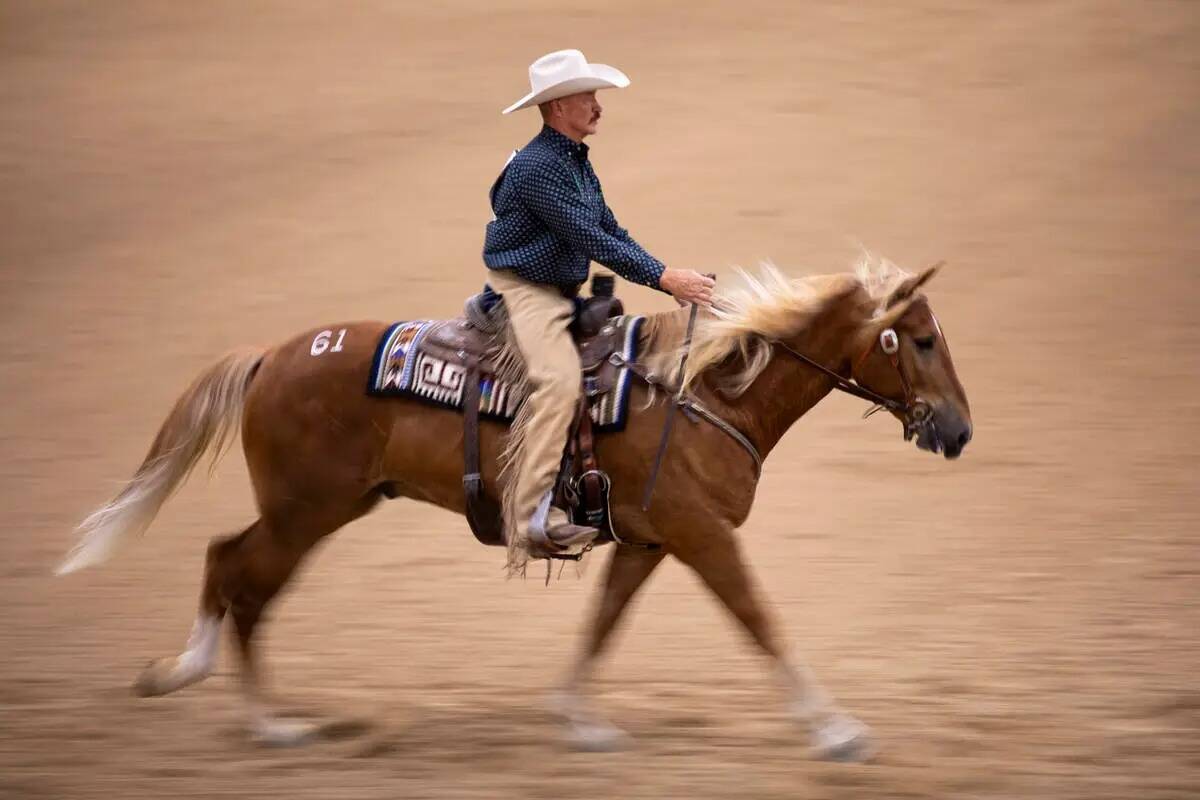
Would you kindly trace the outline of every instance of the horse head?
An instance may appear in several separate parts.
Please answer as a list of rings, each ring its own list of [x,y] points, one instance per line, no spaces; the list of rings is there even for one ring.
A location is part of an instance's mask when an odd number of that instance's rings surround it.
[[[856,383],[896,402],[887,409],[905,425],[905,439],[915,438],[920,449],[935,453],[941,452],[948,459],[957,459],[972,436],[971,414],[965,392],[958,378],[944,334],[924,294],[918,291],[938,272],[938,264],[900,282],[888,295],[856,337],[855,348],[860,355],[852,362],[852,375]]]

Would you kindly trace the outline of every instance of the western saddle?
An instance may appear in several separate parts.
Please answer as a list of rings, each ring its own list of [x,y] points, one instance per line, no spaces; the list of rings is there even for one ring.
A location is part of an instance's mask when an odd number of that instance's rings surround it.
[[[595,456],[591,401],[613,389],[620,368],[612,356],[621,349],[621,331],[609,321],[624,313],[621,301],[614,296],[614,277],[599,274],[593,278],[590,298],[575,297],[576,309],[571,329],[581,357],[583,392],[564,454],[554,493],[554,504],[565,510],[572,522],[601,530],[596,542],[615,541],[609,506],[610,478],[600,469]],[[481,386],[484,376],[494,376],[503,368],[496,363],[497,341],[505,324],[501,297],[486,286],[483,292],[468,299],[463,318],[448,320],[429,332],[422,344],[424,350],[452,362],[465,364],[466,376],[463,398],[464,452],[463,481],[467,519],[474,536],[484,545],[501,546],[505,544],[503,517],[498,497],[483,484],[480,468],[479,437]],[[566,551],[557,554],[552,547],[544,554],[552,558],[578,560],[582,553]]]

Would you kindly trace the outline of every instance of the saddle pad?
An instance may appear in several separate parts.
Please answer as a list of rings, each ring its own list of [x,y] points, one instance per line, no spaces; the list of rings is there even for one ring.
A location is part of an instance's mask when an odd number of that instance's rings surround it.
[[[373,396],[409,396],[450,409],[462,410],[467,368],[461,361],[447,359],[441,353],[435,355],[422,349],[423,338],[439,320],[418,320],[395,323],[387,329],[381,338],[373,358],[367,393]],[[591,414],[596,432],[614,432],[624,429],[628,412],[630,384],[634,376],[627,367],[621,365],[610,390],[597,394],[587,377],[583,383],[591,396]],[[509,422],[514,419],[524,398],[519,387],[497,379],[494,375],[483,374],[480,383],[480,415],[491,419]],[[638,354],[639,330],[645,318],[641,316],[614,317],[610,323],[619,330],[619,352],[626,363],[636,360]]]

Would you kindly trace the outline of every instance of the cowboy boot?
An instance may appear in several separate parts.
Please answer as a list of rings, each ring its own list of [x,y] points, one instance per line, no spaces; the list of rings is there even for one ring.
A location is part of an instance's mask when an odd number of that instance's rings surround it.
[[[597,528],[575,524],[569,521],[564,511],[550,505],[552,494],[548,491],[539,505],[529,525],[530,558],[551,558],[574,557],[585,551],[601,532]]]

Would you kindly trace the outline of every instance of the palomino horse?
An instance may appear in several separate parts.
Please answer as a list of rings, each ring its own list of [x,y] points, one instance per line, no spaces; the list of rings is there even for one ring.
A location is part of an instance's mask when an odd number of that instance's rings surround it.
[[[613,479],[612,514],[623,541],[660,544],[659,549],[615,544],[582,653],[557,700],[574,744],[600,750],[622,741],[620,731],[586,709],[584,695],[592,668],[627,604],[667,554],[692,568],[774,661],[790,692],[792,713],[808,727],[816,753],[833,758],[863,758],[868,748],[865,727],[835,706],[803,663],[789,659],[747,567],[735,532],[752,508],[760,463],[795,421],[837,387],[882,401],[923,449],[957,458],[972,434],[968,405],[937,322],[920,288],[937,268],[912,276],[884,263],[865,264],[855,273],[791,281],[772,269],[721,296],[717,311],[700,316],[686,376],[673,375],[668,365],[677,364],[687,316],[683,310],[651,316],[643,327],[644,374],[663,376],[656,391],[639,386],[633,399],[638,406],[623,432],[599,438],[597,456]],[[105,560],[122,536],[143,531],[206,451],[219,454],[239,424],[260,518],[239,534],[213,540],[208,549],[199,613],[184,653],[151,663],[134,685],[142,695],[163,695],[203,679],[213,671],[222,620],[233,619],[253,733],[264,741],[287,742],[303,739],[311,726],[270,715],[261,695],[254,636],[265,609],[317,541],[371,511],[385,495],[421,500],[463,513],[461,448],[463,429],[459,413],[410,400],[367,397],[364,392],[374,349],[386,325],[368,321],[307,332],[274,349],[229,355],[198,377],[171,410],[141,467],[117,497],[81,523],[81,539],[60,569],[63,574]],[[644,513],[639,502],[664,419],[680,380],[709,417],[683,422],[662,465],[652,506]],[[488,421],[480,432],[484,482],[496,486],[506,429]]]

